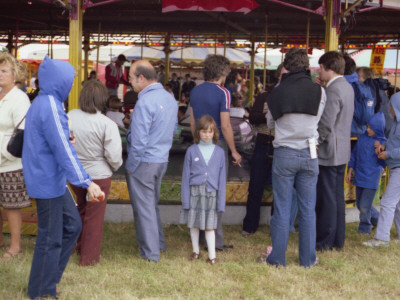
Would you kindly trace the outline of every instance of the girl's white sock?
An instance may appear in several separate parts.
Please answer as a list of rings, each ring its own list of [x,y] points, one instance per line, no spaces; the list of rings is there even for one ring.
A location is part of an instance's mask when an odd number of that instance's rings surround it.
[[[205,237],[207,242],[209,257],[210,261],[211,260],[215,258],[216,258],[215,245],[215,234],[214,230],[212,231],[205,231]]]
[[[193,252],[199,254],[199,235],[200,231],[199,228],[190,228],[191,242],[192,240]]]

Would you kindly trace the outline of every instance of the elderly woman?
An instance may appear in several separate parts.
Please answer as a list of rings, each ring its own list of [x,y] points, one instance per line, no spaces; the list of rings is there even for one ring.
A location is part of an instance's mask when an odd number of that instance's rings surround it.
[[[4,209],[8,222],[11,235],[11,242],[9,247],[2,257],[6,259],[20,256],[21,252],[21,247],[20,242],[22,219],[20,209],[31,206],[31,201],[26,192],[21,159],[13,156],[7,151],[7,145],[15,127],[24,117],[29,108],[30,104],[28,96],[17,87],[17,84],[23,84],[27,76],[25,65],[19,62],[9,53],[4,52],[0,54],[0,153],[0,204]],[[4,246],[2,234],[2,220],[0,215],[0,247]],[[23,128],[24,122],[19,127]]]
[[[99,202],[87,201],[87,190],[76,186],[71,186],[77,198],[78,208],[82,222],[82,231],[77,244],[77,252],[81,255],[79,264],[84,266],[91,265],[98,263],[100,259],[100,252],[102,239],[104,218],[107,198],[109,193],[113,171],[116,171],[122,164],[122,143],[117,125],[110,119],[101,113],[106,103],[108,94],[105,85],[99,81],[91,80],[84,85],[80,95],[79,101],[80,109],[76,109],[69,112],[68,116],[70,120],[70,128],[73,132],[75,137],[75,149],[84,168],[91,177],[95,183],[97,183],[105,194],[105,199]]]

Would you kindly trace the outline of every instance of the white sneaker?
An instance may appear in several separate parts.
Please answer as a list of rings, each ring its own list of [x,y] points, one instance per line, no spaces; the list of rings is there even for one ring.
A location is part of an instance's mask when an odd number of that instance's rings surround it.
[[[384,246],[386,247],[389,246],[389,242],[384,241],[376,239],[371,239],[371,240],[361,243],[366,246],[374,248]]]

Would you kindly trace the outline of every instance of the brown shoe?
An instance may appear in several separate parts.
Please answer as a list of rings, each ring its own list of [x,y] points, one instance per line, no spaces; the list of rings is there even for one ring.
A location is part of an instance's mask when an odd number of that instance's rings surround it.
[[[197,253],[193,252],[189,259],[189,261],[191,261],[199,259],[200,255],[200,253]]]
[[[213,259],[207,258],[206,263],[213,265],[214,265],[218,263],[218,259],[216,258]]]

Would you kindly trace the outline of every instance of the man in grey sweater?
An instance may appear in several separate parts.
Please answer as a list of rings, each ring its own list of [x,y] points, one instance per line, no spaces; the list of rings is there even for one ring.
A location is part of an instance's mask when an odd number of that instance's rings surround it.
[[[301,49],[292,48],[286,53],[283,65],[290,73],[283,74],[280,84],[271,93],[267,100],[269,111],[267,118],[268,128],[275,128],[274,151],[272,170],[272,180],[274,203],[274,213],[271,219],[271,236],[273,249],[271,253],[267,252],[266,263],[273,265],[286,265],[286,251],[289,234],[289,224],[293,195],[294,184],[296,184],[296,193],[298,205],[299,235],[299,255],[300,265],[307,267],[313,266],[318,262],[315,250],[316,235],[315,228],[315,213],[316,187],[318,175],[318,160],[316,154],[316,142],[318,138],[318,124],[324,109],[326,98],[324,90],[317,84],[311,81],[309,69],[309,60],[306,52]]]

